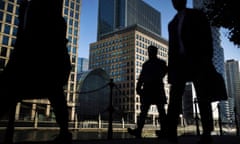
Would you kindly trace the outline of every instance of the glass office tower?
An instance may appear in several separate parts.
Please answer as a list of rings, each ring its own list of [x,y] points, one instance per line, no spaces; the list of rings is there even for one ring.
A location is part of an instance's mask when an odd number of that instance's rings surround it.
[[[150,31],[159,35],[161,35],[161,16],[160,12],[156,10],[141,0],[99,0],[98,19],[98,28],[97,39],[99,40],[103,38],[101,37],[108,33],[119,30],[132,25],[137,24],[141,25],[146,28]]]

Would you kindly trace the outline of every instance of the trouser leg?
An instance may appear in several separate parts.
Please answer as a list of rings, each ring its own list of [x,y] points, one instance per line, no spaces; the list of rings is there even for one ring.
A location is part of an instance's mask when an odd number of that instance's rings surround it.
[[[166,112],[164,108],[164,104],[157,104],[158,111],[159,115],[159,120],[158,118],[160,125],[162,131],[166,125]]]
[[[66,100],[63,89],[62,89],[58,91],[55,94],[49,98],[50,101],[54,111],[56,117],[56,121],[59,125],[60,129],[61,130],[59,131],[64,133],[68,131],[68,127],[69,117],[68,109]]]
[[[141,110],[138,122],[137,123],[138,128],[137,129],[141,131],[142,131],[142,130],[144,126],[146,117],[150,106],[150,104],[142,103],[141,106]]]
[[[172,84],[170,90],[170,98],[168,107],[167,118],[167,132],[169,136],[177,136],[177,128],[179,116],[180,112],[182,112],[182,96],[184,92],[185,88],[185,82],[181,82],[181,83]]]
[[[208,91],[205,85],[202,81],[198,81],[194,83],[196,91],[196,92],[198,99],[198,103],[201,119],[202,126],[203,130],[203,134],[209,135],[213,129],[213,118],[211,102],[208,95]]]

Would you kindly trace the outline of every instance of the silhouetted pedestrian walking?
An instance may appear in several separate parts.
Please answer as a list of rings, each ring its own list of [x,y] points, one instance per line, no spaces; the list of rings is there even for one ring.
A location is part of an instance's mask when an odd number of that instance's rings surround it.
[[[182,96],[184,92],[186,82],[193,82],[195,88],[198,101],[199,111],[200,109],[201,122],[203,130],[199,143],[204,144],[208,144],[212,142],[211,133],[213,130],[213,120],[211,102],[209,91],[211,88],[207,84],[209,79],[208,74],[210,70],[214,70],[215,68],[212,63],[213,49],[211,29],[207,19],[205,15],[202,11],[194,9],[186,8],[186,0],[172,0],[173,7],[177,10],[177,13],[169,24],[168,26],[169,36],[169,49],[168,72],[168,81],[171,85],[170,92],[170,98],[167,115],[167,132],[169,140],[177,143],[177,127],[180,113],[182,109]]]
[[[159,122],[161,127],[164,125],[166,114],[165,110],[166,98],[164,87],[163,79],[166,74],[167,70],[167,66],[165,61],[157,57],[158,48],[154,46],[149,46],[148,49],[148,53],[149,59],[142,65],[142,69],[138,80],[136,90],[138,95],[140,95],[141,103],[141,111],[138,122],[137,123],[137,128],[135,129],[130,129],[129,127],[128,132],[132,135],[133,135],[137,138],[141,138],[142,130],[144,126],[146,117],[149,109],[152,104],[156,105],[159,113]]]

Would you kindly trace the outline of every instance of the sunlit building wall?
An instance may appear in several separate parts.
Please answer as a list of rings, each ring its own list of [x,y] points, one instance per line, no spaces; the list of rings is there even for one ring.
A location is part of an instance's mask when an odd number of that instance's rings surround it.
[[[114,106],[124,117],[128,122],[136,122],[138,118],[140,111],[140,97],[136,93],[136,84],[143,64],[148,58],[147,46],[151,45],[155,45],[159,49],[158,54],[159,57],[167,62],[168,56],[168,42],[164,39],[158,35],[149,31],[143,27],[139,25],[133,25],[124,29],[110,33],[106,35],[100,40],[96,42],[90,44],[90,48],[89,67],[91,69],[97,68],[101,68],[105,70],[113,80],[116,86],[113,89],[113,102]],[[156,120],[158,117],[157,109],[154,104],[149,111],[149,118],[151,122]],[[166,79],[164,79],[165,87],[166,94],[168,95],[168,87]]]

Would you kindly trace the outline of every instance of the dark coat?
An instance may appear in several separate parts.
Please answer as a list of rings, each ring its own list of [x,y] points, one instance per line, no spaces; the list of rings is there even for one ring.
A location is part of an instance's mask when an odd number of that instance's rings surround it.
[[[154,59],[150,59],[143,64],[141,73],[140,74],[137,84],[137,93],[140,94],[142,102],[144,103],[157,104],[161,103],[165,104],[166,102],[166,98],[163,81],[163,77],[166,75],[167,71],[167,69],[166,62],[162,60],[157,58],[152,58]]]
[[[212,66],[213,48],[211,30],[210,26],[207,19],[205,15],[202,11],[194,9],[185,9],[184,14],[184,18],[182,22],[181,37],[185,52],[183,56],[180,53],[179,45],[178,26],[178,16],[176,15],[173,19],[168,25],[169,37],[169,45],[168,78],[168,82],[171,84],[175,82],[182,81],[190,81],[197,76],[201,75],[203,73],[207,74],[205,71],[207,66]]]

